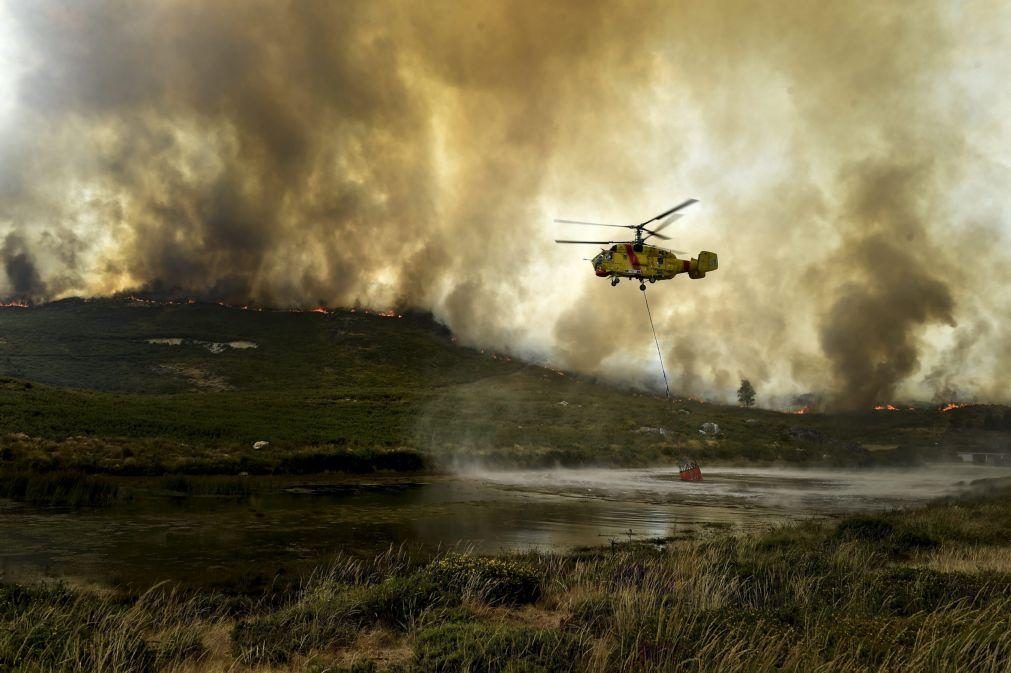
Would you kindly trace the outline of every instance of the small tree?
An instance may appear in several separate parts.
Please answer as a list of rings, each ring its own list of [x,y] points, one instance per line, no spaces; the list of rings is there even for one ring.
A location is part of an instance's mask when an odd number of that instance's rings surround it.
[[[750,381],[746,379],[742,379],[741,384],[737,392],[737,396],[740,404],[746,407],[750,407],[754,405],[756,392]]]

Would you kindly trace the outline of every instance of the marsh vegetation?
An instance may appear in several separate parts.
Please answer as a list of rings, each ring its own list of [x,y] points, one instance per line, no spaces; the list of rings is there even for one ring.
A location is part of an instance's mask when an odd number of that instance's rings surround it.
[[[635,541],[562,554],[519,554],[494,558],[452,553],[419,559],[397,548],[369,558],[346,557],[297,580],[290,578],[242,591],[199,591],[161,585],[135,596],[55,584],[3,585],[0,592],[0,668],[16,671],[204,671],[269,670],[441,672],[512,671],[630,672],[635,671],[1005,671],[1011,663],[1011,495],[1005,486],[988,494],[913,510],[783,526],[752,535],[712,534],[688,541]]]

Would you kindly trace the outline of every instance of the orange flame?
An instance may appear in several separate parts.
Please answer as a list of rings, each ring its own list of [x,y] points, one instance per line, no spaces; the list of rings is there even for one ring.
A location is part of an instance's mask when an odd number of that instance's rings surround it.
[[[810,413],[812,409],[807,405],[806,405],[798,409],[790,411],[789,413],[800,415]]]
[[[874,407],[874,410],[879,411],[884,410],[891,411],[895,411],[900,410],[891,404],[886,405],[878,405]]]
[[[949,402],[938,410],[942,413],[950,411],[954,409],[965,407],[970,405],[963,403]]]
[[[9,302],[0,302],[0,308],[17,308],[26,309],[31,307],[31,304],[23,300],[13,300]]]

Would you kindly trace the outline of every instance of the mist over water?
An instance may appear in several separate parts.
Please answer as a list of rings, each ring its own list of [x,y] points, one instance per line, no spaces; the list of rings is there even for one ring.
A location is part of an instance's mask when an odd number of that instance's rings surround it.
[[[690,196],[702,202],[670,229],[675,249],[717,251],[720,270],[700,282],[680,278],[649,289],[675,391],[728,399],[742,376],[756,384],[761,404],[788,404],[797,393],[816,392],[823,407],[863,408],[900,398],[1008,401],[1011,354],[1005,321],[1011,313],[1011,255],[1006,150],[1011,144],[1007,46],[1011,40],[1011,9],[1001,3],[831,4],[640,2],[307,2],[163,0],[156,2],[13,0],[6,7],[1,81],[13,101],[0,119],[0,296],[33,300],[143,290],[239,303],[417,308],[432,312],[467,343],[543,360],[584,373],[657,389],[661,384],[641,300],[627,283],[613,290],[582,259],[596,250],[553,245],[552,239],[587,235],[549,224],[553,216],[636,223]]]
[[[769,512],[791,511],[808,515],[884,509],[917,504],[966,492],[972,480],[1011,476],[1011,468],[982,468],[970,465],[946,464],[917,468],[858,470],[830,469],[705,467],[703,482],[681,482],[677,468],[619,469],[560,469],[537,471],[500,471],[470,470],[464,476],[523,491],[558,494],[569,497],[701,507],[753,508]]]

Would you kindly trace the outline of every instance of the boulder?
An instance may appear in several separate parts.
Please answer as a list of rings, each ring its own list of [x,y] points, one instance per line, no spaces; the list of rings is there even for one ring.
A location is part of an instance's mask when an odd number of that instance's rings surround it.
[[[700,434],[711,436],[717,435],[721,432],[718,424],[711,422],[705,422],[700,426],[699,430]]]

